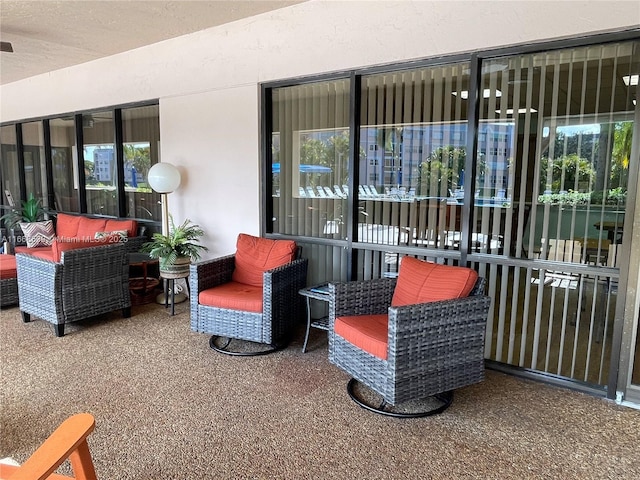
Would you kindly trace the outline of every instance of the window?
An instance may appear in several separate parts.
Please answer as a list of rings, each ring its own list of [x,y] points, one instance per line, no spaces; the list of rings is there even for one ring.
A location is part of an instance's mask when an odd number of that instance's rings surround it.
[[[127,216],[145,220],[161,221],[161,211],[160,196],[151,189],[147,181],[147,174],[152,165],[158,163],[160,142],[159,137],[159,109],[156,105],[122,109],[124,186]]]
[[[307,236],[311,276],[322,282],[351,272],[351,278],[373,278],[396,275],[400,256],[408,254],[440,262],[472,264],[487,281],[489,295],[494,298],[487,331],[486,358],[602,386],[606,385],[612,334],[617,295],[616,250],[623,237],[629,172],[631,135],[636,130],[638,87],[623,82],[640,68],[638,41],[564,48],[557,42],[547,51],[515,53],[511,47],[504,55],[479,53],[468,61],[426,60],[421,68],[416,63],[353,72],[358,85],[331,81],[265,90],[274,128],[264,136],[271,139],[273,158],[273,216],[267,208],[267,233]],[[308,191],[300,175],[303,153],[311,165],[322,164],[332,169],[330,176],[308,180],[327,187],[344,179],[357,178],[353,189],[341,189],[351,203],[328,192]],[[339,165],[355,168],[335,174],[336,162],[319,163],[327,149],[322,143],[350,125],[358,129],[359,144],[343,151],[350,161],[341,156]],[[571,289],[571,281],[550,284],[544,273],[562,261],[570,272],[581,275],[581,290]],[[547,255],[551,241],[580,246],[568,259]],[[480,76],[477,81],[469,76],[477,58]],[[348,113],[348,105],[359,105],[359,111]],[[467,95],[472,87],[483,95]],[[475,139],[478,147],[467,154]]]
[[[87,212],[93,214],[118,216],[119,212],[117,200],[117,183],[118,173],[115,150],[115,138],[113,114],[112,110],[82,115],[84,145],[83,150],[84,170],[86,189]]]
[[[128,217],[148,222],[151,229],[156,229],[161,220],[159,195],[151,191],[146,180],[147,171],[159,158],[159,114],[157,104],[122,109],[116,108],[107,110],[2,126],[2,161],[0,165],[0,179],[5,189],[10,191],[16,205],[32,193],[41,200],[44,206],[58,211],[84,213],[114,217]],[[115,141],[122,131],[122,142]],[[80,128],[83,135],[77,135]]]
[[[0,128],[0,139],[1,143],[0,156],[0,177],[2,188],[3,204],[8,205],[12,202],[16,205],[20,205],[21,194],[20,175],[21,175],[17,152],[16,125],[7,125]]]
[[[272,93],[273,105],[273,128],[271,145],[272,157],[272,219],[269,231],[276,233],[321,237],[344,238],[346,234],[345,225],[348,220],[345,206],[349,180],[348,167],[350,134],[348,126],[349,116],[348,100],[349,80],[337,80],[327,82],[275,89]],[[315,112],[309,116],[300,114],[309,111]]]
[[[31,193],[36,198],[41,200],[43,206],[48,207],[48,202],[44,148],[43,125],[41,121],[25,123],[21,125],[22,131],[25,181],[27,198]]]
[[[66,212],[80,212],[79,191],[78,160],[74,117],[69,116],[49,120],[50,129],[53,189],[54,197],[54,206],[56,210]]]

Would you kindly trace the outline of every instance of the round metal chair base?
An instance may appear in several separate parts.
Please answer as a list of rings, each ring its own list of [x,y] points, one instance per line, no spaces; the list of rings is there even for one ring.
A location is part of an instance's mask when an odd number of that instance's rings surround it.
[[[399,418],[417,418],[435,415],[443,412],[452,404],[453,398],[453,392],[451,391],[434,395],[418,401],[405,402],[394,406],[389,404],[383,399],[378,407],[372,405],[373,402],[364,400],[355,389],[361,390],[363,387],[372,392],[369,388],[353,378],[348,382],[347,391],[351,399],[361,407],[367,410],[383,415]],[[379,397],[378,394],[367,392],[367,396],[372,396]]]
[[[264,355],[281,350],[286,347],[286,344],[274,345],[261,344],[254,342],[213,335],[209,341],[210,348],[220,353],[235,356],[255,356]],[[244,343],[247,348],[240,350],[229,350],[227,349],[233,340]],[[223,342],[219,341],[223,338]]]

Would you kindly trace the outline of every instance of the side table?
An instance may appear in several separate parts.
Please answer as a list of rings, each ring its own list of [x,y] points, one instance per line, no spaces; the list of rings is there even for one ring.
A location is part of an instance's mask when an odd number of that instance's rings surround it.
[[[306,297],[307,319],[307,323],[304,343],[301,351],[305,354],[310,330],[310,326],[322,330],[329,331],[329,320],[327,316],[312,321],[311,316],[311,306],[310,304],[311,300],[316,300],[325,302],[329,302],[330,298],[328,290],[328,283],[321,284],[309,287],[299,290],[299,294]]]
[[[131,276],[131,269],[139,268],[142,272],[142,277],[130,277],[129,282],[129,287],[132,305],[140,305],[152,302],[159,283],[158,277],[149,276],[148,271],[148,266],[155,266],[157,272],[158,259],[153,259],[146,253],[136,252],[128,254],[130,271]]]

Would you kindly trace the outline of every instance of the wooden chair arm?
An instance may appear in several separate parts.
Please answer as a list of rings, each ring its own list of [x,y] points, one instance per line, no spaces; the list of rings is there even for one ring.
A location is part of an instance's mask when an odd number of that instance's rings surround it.
[[[97,480],[93,464],[86,439],[95,427],[95,421],[93,416],[87,413],[75,414],[63,422],[27,460],[22,466],[0,465],[0,479],[15,480],[55,480],[64,479],[87,480]],[[74,477],[52,474],[68,457],[74,473]]]

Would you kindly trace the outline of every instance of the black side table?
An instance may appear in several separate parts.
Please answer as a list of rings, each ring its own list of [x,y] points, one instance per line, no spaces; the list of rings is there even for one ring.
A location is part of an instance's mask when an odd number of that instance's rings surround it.
[[[313,327],[322,330],[329,331],[329,320],[327,316],[312,321],[311,316],[311,306],[310,304],[311,300],[316,300],[325,302],[329,302],[328,284],[324,284],[316,285],[299,290],[299,294],[306,297],[307,317],[307,323],[304,343],[302,348],[302,352],[305,353],[309,337],[310,327]]]

